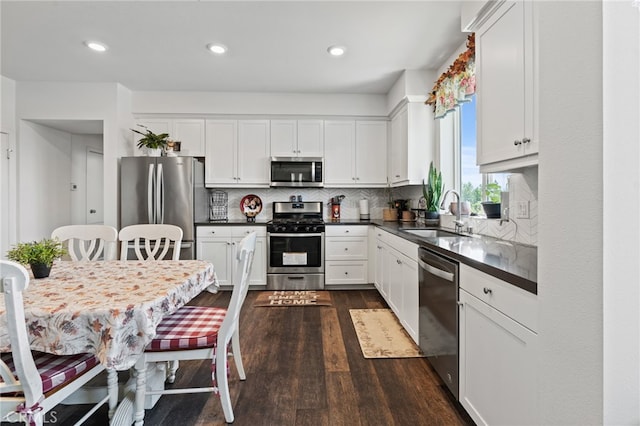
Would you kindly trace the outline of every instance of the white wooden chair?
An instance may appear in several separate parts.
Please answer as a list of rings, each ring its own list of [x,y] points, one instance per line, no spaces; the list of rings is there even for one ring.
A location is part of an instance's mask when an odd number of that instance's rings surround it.
[[[138,260],[163,260],[172,246],[173,248],[171,260],[179,260],[183,234],[182,230],[179,226],[164,224],[139,224],[127,226],[121,229],[119,233],[119,238],[121,242],[121,248],[120,259],[124,260],[128,259],[128,252],[131,247],[133,249]]]
[[[144,417],[144,401],[146,395],[212,392],[219,393],[225,418],[228,423],[235,421],[229,391],[227,372],[228,345],[231,341],[232,353],[240,379],[245,381],[246,377],[241,357],[239,338],[239,316],[249,285],[249,279],[256,242],[256,233],[252,232],[241,241],[238,247],[235,280],[230,303],[228,309],[185,305],[172,315],[164,319],[158,326],[156,336],[136,364],[138,379],[144,383],[148,363],[162,362],[176,360],[195,360],[212,359],[212,386],[201,388],[167,389],[160,391],[146,391],[144,386],[138,386],[135,401],[136,412],[134,418],[136,425],[141,425]]]
[[[115,260],[117,252],[116,247],[118,239],[118,232],[115,228],[105,225],[70,225],[57,228],[52,232],[51,238],[56,238],[63,242],[66,242],[69,255],[72,261],[78,261]]]
[[[42,425],[46,413],[105,369],[95,356],[88,354],[60,356],[31,351],[28,341],[22,294],[29,284],[29,276],[24,267],[15,262],[0,260],[0,287],[4,297],[8,332],[11,345],[11,353],[1,353],[0,362],[0,412],[2,421]],[[98,402],[77,424],[81,424],[108,400],[108,395]]]

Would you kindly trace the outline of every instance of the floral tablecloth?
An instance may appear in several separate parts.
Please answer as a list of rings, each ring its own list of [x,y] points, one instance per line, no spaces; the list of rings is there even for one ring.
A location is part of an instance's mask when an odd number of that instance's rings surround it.
[[[156,327],[163,317],[172,314],[209,286],[218,287],[213,265],[208,262],[196,260],[158,261],[55,262],[49,278],[31,280],[28,288],[23,294],[27,329],[32,349],[60,355],[80,353],[94,353],[106,367],[121,370],[130,368],[155,335]],[[11,350],[6,321],[4,297],[0,296],[0,352]]]

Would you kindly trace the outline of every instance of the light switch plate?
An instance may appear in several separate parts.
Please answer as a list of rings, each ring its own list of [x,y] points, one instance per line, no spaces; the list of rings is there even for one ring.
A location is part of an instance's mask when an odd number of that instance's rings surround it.
[[[526,219],[530,218],[529,207],[529,201],[520,201],[515,205],[517,206],[516,211],[516,218]]]

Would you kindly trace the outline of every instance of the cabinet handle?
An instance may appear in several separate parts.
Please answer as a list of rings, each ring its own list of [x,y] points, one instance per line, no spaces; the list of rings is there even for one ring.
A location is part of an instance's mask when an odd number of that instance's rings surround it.
[[[489,288],[485,288],[487,287],[483,288],[484,295],[485,294],[492,294],[492,290]]]
[[[345,233],[349,233],[349,230],[345,230]]]
[[[210,231],[211,234],[215,234],[215,231]]]
[[[348,275],[348,272],[345,271],[345,275]]]
[[[514,146],[517,146],[522,144],[522,141],[518,140],[515,140],[514,142]]]
[[[348,248],[343,249],[346,251],[348,251]]]
[[[395,175],[396,178],[399,178],[401,176],[399,175]]]
[[[523,137],[522,143],[525,144],[530,142],[531,141],[530,139],[525,137],[524,139]]]
[[[356,177],[356,180],[360,180],[360,178],[358,177]]]
[[[397,261],[396,259],[397,264],[401,264],[402,262],[401,261],[397,259]]]
[[[464,303],[459,301],[458,300],[457,304],[459,307],[463,307],[464,305]]]

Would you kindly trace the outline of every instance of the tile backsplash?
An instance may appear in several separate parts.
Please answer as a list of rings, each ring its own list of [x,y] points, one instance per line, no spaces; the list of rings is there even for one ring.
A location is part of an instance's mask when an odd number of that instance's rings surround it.
[[[322,201],[324,205],[324,218],[329,221],[330,209],[328,203],[331,198],[340,195],[346,195],[341,204],[341,219],[359,219],[359,200],[368,199],[371,219],[382,219],[382,211],[386,206],[386,193],[384,188],[254,188],[220,188],[228,193],[228,221],[242,221],[246,220],[240,209],[240,202],[245,195],[255,194],[263,201],[263,208],[256,218],[256,222],[266,222],[272,218],[272,202],[277,201],[287,201],[291,195],[301,195],[303,201]],[[515,242],[537,246],[538,200],[538,172],[536,167],[526,169],[521,173],[511,173],[509,180],[509,202],[510,220],[501,224],[499,219],[491,219],[462,216],[466,227],[472,225],[473,232]],[[422,189],[420,185],[397,188],[393,188],[394,199],[410,199],[410,207],[416,207],[419,199],[422,195]],[[527,202],[529,207],[529,218],[519,218],[517,214],[517,202]],[[441,226],[453,229],[455,216],[449,214],[441,214]]]

